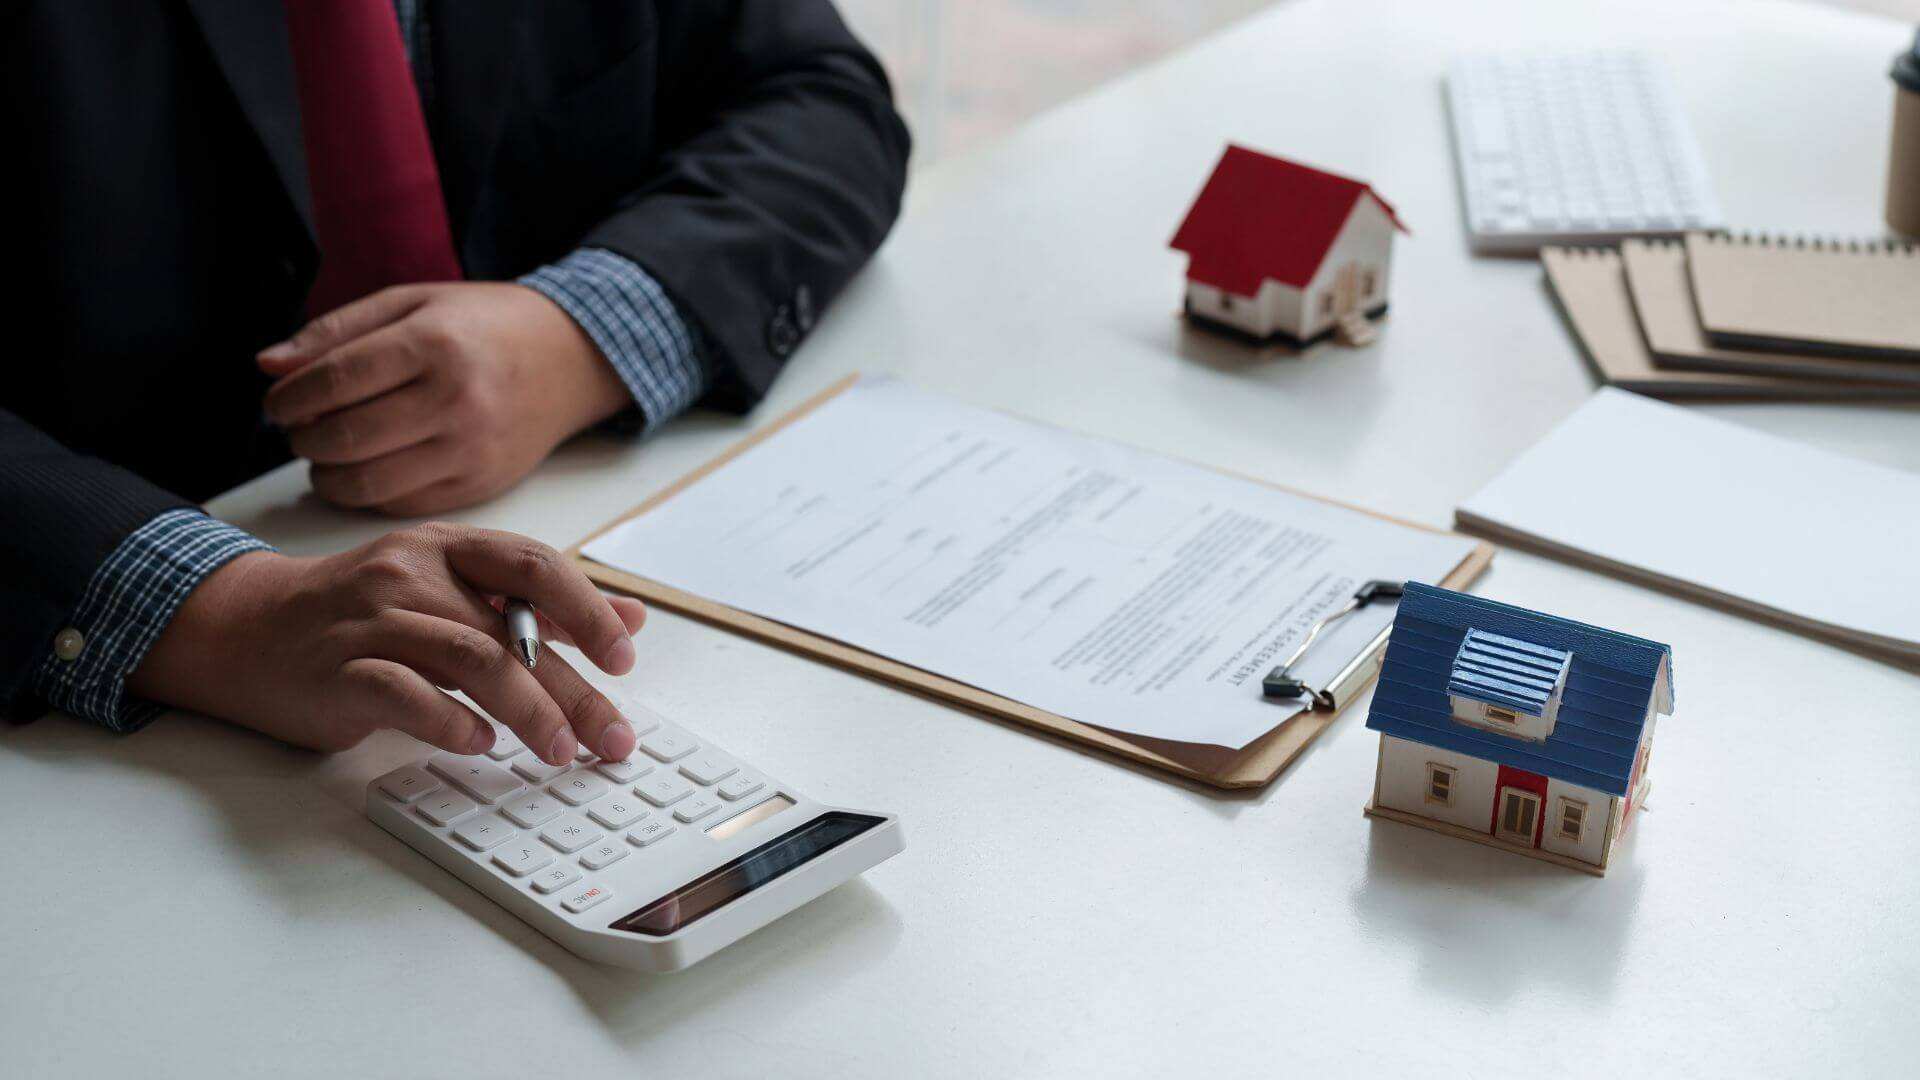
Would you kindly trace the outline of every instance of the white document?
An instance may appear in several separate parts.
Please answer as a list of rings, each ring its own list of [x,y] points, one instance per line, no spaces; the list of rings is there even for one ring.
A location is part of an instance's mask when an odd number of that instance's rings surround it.
[[[583,552],[599,562],[1089,724],[1138,735],[1240,748],[1299,711],[1261,698],[1261,679],[1316,619],[1370,579],[1439,581],[1468,555],[1471,541],[1411,528],[1154,455],[953,401],[883,378],[867,378],[659,506],[588,544]],[[1389,622],[1393,605],[1375,603],[1321,637],[1300,669],[1315,687],[1339,671]]]
[[[1462,526],[1506,540],[1543,546],[1568,557],[1612,564],[1612,568],[1846,643],[1895,655],[1920,655],[1920,476],[1834,454],[1622,391],[1604,389],[1458,509]]]

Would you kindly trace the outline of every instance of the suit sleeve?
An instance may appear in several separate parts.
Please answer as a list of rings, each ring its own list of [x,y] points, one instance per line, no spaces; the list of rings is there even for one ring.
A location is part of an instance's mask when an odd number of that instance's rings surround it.
[[[715,352],[714,404],[742,409],[758,399],[824,307],[875,251],[898,215],[911,143],[879,64],[848,30],[827,0],[677,0],[660,4],[661,114],[655,121],[665,145],[658,170],[582,240],[582,246],[608,249],[645,267],[693,321]]]
[[[8,526],[0,531],[0,584],[5,586],[10,615],[0,622],[0,711],[17,721],[26,721],[49,707],[61,708],[123,732],[141,725],[159,708],[127,697],[123,685],[183,600],[207,575],[238,554],[267,547],[254,537],[206,517],[189,502],[102,460],[74,453],[10,412],[0,409],[0,512]]]

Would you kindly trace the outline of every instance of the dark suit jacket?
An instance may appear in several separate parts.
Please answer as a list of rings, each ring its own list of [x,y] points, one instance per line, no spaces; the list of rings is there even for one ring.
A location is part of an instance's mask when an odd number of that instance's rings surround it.
[[[0,562],[8,615],[0,624],[0,702],[30,709],[21,694],[93,571],[127,534],[160,511],[211,496],[288,459],[284,438],[262,422],[263,379],[251,356],[296,329],[317,262],[296,92],[279,0],[41,0],[9,8],[0,56],[0,91],[18,128],[10,157],[11,358],[0,381]],[[877,247],[897,214],[909,144],[881,70],[824,0],[429,0],[434,95],[429,115],[456,242],[469,277],[507,280],[584,244],[612,249],[648,268],[716,349],[721,370],[711,403],[740,409],[763,393],[806,325]]]

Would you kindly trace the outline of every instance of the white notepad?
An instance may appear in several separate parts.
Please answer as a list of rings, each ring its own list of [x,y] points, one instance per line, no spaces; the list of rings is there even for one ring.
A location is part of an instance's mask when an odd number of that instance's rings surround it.
[[[1457,524],[1464,530],[1633,578],[1908,666],[1920,666],[1920,476],[1809,447],[1619,390],[1604,389],[1457,510]]]

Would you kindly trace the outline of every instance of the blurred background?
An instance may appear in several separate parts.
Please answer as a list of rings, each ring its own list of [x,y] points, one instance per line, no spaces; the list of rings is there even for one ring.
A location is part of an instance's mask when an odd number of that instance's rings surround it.
[[[1275,0],[837,0],[848,21],[885,60],[902,107],[916,137],[915,163],[918,168],[965,150],[1042,111],[1270,5]],[[1731,3],[1806,2],[1881,14],[1920,24],[1920,0],[1727,0]]]

